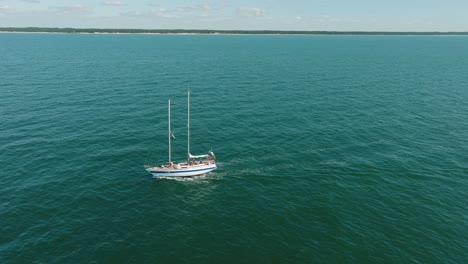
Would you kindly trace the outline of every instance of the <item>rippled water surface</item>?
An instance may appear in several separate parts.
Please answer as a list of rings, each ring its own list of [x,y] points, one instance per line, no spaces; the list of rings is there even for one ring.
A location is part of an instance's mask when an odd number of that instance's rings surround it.
[[[219,36],[0,34],[0,263],[309,263],[468,263],[468,41],[467,37],[275,36]],[[206,176],[182,180],[154,179],[143,168],[143,164],[167,162],[167,99],[171,97],[174,135],[174,159],[182,162],[186,155],[185,90],[192,90],[191,140],[193,153],[203,153],[212,148],[218,159],[218,170]]]

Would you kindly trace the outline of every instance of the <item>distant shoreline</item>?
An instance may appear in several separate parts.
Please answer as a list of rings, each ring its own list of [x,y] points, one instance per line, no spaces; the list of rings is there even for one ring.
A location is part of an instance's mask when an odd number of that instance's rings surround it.
[[[19,28],[21,27],[0,27],[0,33],[42,33],[46,34],[50,33],[67,34],[148,34],[161,35],[159,34],[178,35],[352,35],[373,36],[377,35],[402,36],[468,36],[468,32],[398,32],[376,31],[292,31],[270,30],[204,30],[182,29],[111,29],[89,28],[53,28],[31,27]]]

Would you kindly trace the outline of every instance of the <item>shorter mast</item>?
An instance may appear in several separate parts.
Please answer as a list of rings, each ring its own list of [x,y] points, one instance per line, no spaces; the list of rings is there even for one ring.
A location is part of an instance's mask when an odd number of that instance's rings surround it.
[[[189,164],[190,160],[190,92],[188,89],[187,93],[188,97],[187,98],[187,118],[188,116],[187,123],[187,159],[187,164]]]
[[[170,98],[168,101],[168,143],[169,149],[168,147],[169,161],[168,165],[169,164],[171,163],[171,125],[170,108],[171,104],[170,103]]]

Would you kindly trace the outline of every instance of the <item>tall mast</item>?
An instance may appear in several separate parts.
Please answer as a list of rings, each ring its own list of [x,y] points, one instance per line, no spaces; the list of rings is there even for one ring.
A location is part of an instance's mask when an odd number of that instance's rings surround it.
[[[188,116],[187,123],[187,138],[188,136],[187,145],[188,143],[187,148],[187,163],[189,163],[190,157],[190,92],[188,89],[187,93],[188,97],[187,98],[187,118]]]
[[[168,143],[169,149],[168,147],[169,151],[169,164],[171,161],[171,125],[170,108],[171,104],[170,103],[170,98],[168,101],[168,139],[169,145]]]

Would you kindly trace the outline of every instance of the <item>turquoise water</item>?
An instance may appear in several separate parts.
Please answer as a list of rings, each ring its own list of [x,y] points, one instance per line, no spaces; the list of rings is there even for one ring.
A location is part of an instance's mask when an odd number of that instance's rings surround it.
[[[220,36],[0,34],[0,263],[366,263],[468,263],[468,37],[332,36]],[[142,167],[148,163],[160,164],[167,160],[167,99],[171,98],[174,135],[174,160],[183,161],[186,154],[186,92],[187,87],[192,91],[191,140],[193,153],[203,153],[212,148],[218,159],[218,170],[206,176],[187,180],[154,179]]]

